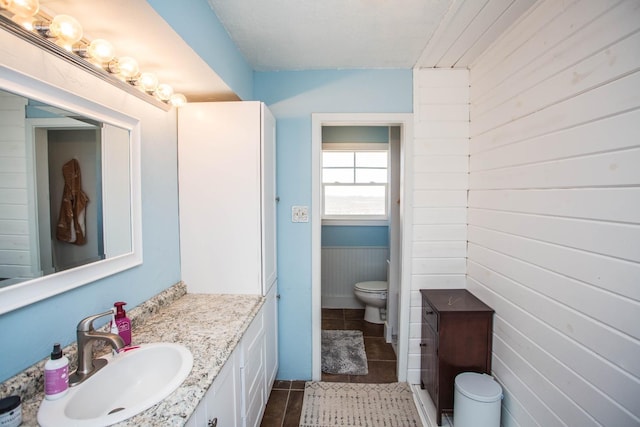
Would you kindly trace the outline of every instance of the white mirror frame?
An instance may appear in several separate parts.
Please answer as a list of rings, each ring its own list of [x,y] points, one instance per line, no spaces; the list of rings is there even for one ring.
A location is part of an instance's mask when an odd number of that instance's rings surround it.
[[[74,268],[23,282],[0,289],[0,315],[14,310],[131,268],[142,263],[141,191],[140,150],[140,121],[81,97],[75,94],[53,86],[4,66],[0,64],[0,88],[33,99],[79,114],[92,119],[126,129],[130,132],[130,154],[131,200],[131,252]]]

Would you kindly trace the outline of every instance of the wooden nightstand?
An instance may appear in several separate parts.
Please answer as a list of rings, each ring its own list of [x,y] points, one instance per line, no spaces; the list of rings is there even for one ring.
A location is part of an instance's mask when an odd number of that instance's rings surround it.
[[[421,388],[426,388],[436,407],[437,413],[437,424],[441,425],[442,412],[453,413],[455,375],[464,372],[491,373],[492,334],[493,310],[465,289],[447,289],[445,290],[421,290],[422,298],[421,382]]]

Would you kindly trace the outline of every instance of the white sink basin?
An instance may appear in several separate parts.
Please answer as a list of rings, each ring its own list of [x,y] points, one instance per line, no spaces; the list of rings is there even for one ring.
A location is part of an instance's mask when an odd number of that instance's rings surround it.
[[[72,387],[64,397],[56,400],[43,400],[38,412],[38,423],[43,427],[70,426],[107,426],[124,420],[137,414],[159,402],[170,394],[185,380],[192,368],[193,360],[191,352],[182,345],[170,343],[153,343],[131,348],[115,356],[103,357],[110,362],[99,371],[79,385]]]

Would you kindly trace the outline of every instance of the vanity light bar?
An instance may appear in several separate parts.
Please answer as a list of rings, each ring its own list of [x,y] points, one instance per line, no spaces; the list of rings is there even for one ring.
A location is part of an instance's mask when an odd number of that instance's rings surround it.
[[[137,61],[130,57],[116,57],[114,48],[107,40],[97,39],[90,41],[83,37],[82,27],[76,19],[68,15],[57,15],[52,18],[39,10],[39,0],[0,0],[0,12],[8,11],[14,15],[9,17],[0,13],[0,27],[61,57],[88,71],[98,70],[99,74],[92,72],[105,80],[123,82],[136,89],[128,92],[148,101],[153,100],[179,108],[188,102],[183,94],[174,93],[173,88],[165,83],[158,83],[158,79],[153,73],[145,72],[141,73]],[[124,88],[119,83],[115,85]]]

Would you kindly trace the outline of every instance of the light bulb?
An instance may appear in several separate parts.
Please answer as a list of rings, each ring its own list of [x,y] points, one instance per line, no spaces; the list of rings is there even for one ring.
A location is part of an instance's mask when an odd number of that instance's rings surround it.
[[[11,19],[17,24],[30,31],[34,29],[33,21],[34,23],[34,18],[30,16],[28,16],[14,15]]]
[[[156,89],[158,85],[158,79],[156,75],[152,73],[148,72],[143,72],[140,76],[137,83],[141,86],[142,90],[148,93],[153,93]]]
[[[39,0],[3,0],[3,7],[6,3],[6,9],[18,16],[29,17],[35,16],[39,10]]]
[[[92,41],[87,49],[87,53],[95,60],[100,63],[107,63],[111,61],[115,56],[115,52],[114,48],[112,44],[106,40],[102,39],[96,39]]]
[[[49,31],[51,35],[57,38],[61,45],[66,46],[70,46],[82,39],[83,33],[82,27],[76,19],[67,15],[56,15],[49,26]]]
[[[121,57],[116,60],[117,62],[117,67],[118,71],[115,71],[125,78],[130,79],[138,75],[139,71],[139,67],[137,62],[134,58],[128,57]]]
[[[173,89],[170,85],[162,83],[163,84],[159,84],[155,92],[155,93],[158,98],[159,99],[163,101],[168,101],[171,97],[173,94]]]
[[[178,108],[184,106],[187,102],[186,96],[180,93],[176,93],[171,96],[169,100],[169,103],[173,106]]]

